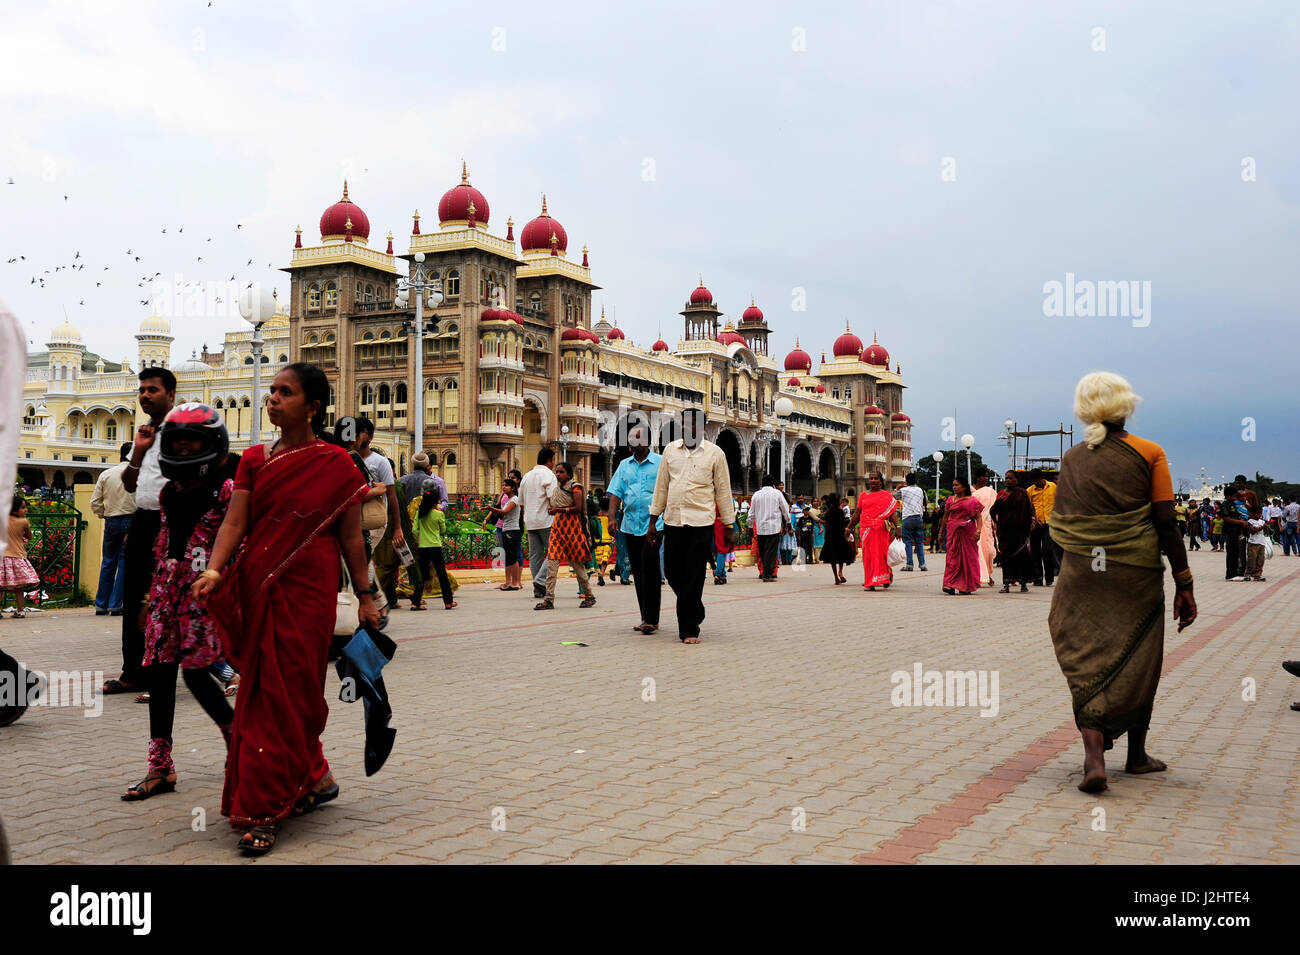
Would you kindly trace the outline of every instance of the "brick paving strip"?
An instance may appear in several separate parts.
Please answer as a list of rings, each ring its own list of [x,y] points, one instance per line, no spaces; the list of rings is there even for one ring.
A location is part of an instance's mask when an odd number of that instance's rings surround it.
[[[853,864],[912,864],[922,855],[933,851],[997,802],[1013,792],[1035,772],[1079,742],[1078,728],[1071,720],[1012,755],[946,803],[923,815],[912,825],[905,828],[894,838],[881,844],[875,850],[853,857]],[[1162,668],[1162,678],[1260,605],[1282,590],[1285,584],[1300,575],[1298,569],[1272,583],[1256,600],[1246,602],[1185,642],[1165,657]]]

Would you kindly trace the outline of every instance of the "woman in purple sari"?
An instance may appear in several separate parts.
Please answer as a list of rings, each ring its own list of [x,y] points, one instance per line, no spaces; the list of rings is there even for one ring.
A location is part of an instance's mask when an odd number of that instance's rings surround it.
[[[947,530],[943,592],[949,595],[960,594],[969,595],[981,586],[981,574],[978,545],[979,518],[984,506],[971,495],[970,488],[958,478],[954,478],[952,494],[947,501],[943,520]]]

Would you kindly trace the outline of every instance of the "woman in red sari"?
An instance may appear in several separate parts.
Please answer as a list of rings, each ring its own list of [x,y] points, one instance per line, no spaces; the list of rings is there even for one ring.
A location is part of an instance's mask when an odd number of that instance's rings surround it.
[[[896,535],[894,523],[891,519],[899,505],[892,493],[884,489],[884,478],[880,471],[871,471],[868,480],[868,490],[861,494],[849,525],[850,532],[861,524],[861,554],[864,571],[864,590],[875,591],[877,585],[887,588],[892,581],[893,573],[888,563],[888,548],[892,539]]]
[[[957,477],[953,479],[952,495],[948,499],[943,520],[947,530],[943,592],[949,595],[960,594],[969,595],[980,587],[983,575],[978,539],[981,526],[980,518],[985,506],[972,495],[969,487]]]
[[[270,388],[267,416],[282,435],[273,445],[250,448],[241,458],[230,506],[215,543],[210,566],[193,585],[194,598],[209,605],[231,662],[241,673],[221,809],[235,829],[246,829],[237,847],[248,854],[265,854],[274,846],[279,823],[290,815],[300,815],[339,794],[320,742],[328,714],[323,692],[329,647],[335,620],[341,552],[355,581],[369,580],[359,512],[368,487],[345,450],[320,438],[330,391],[324,373],[314,365],[296,362],[279,371]],[[360,624],[375,629],[378,613],[369,590],[358,590]]]

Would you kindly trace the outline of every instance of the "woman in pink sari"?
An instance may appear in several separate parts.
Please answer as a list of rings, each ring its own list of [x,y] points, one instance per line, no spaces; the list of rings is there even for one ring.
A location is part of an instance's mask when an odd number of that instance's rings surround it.
[[[861,524],[861,553],[864,570],[864,590],[874,591],[878,585],[887,588],[892,581],[893,574],[887,560],[889,543],[896,534],[894,524],[890,519],[897,510],[898,502],[890,492],[884,489],[884,478],[880,471],[871,471],[868,480],[868,490],[861,494],[849,525],[850,532]]]
[[[974,487],[969,492],[971,497],[981,505],[982,509],[979,517],[977,546],[979,562],[979,584],[990,586],[994,584],[992,572],[996,555],[996,543],[990,513],[993,504],[999,496],[989,484],[989,470],[985,467],[980,467],[974,473]]]
[[[960,594],[969,595],[979,588],[982,582],[983,567],[976,539],[985,507],[971,495],[970,488],[954,477],[952,493],[946,504],[944,520],[947,532],[943,592],[949,595]]]
[[[328,714],[323,689],[335,617],[341,552],[355,581],[368,581],[367,559],[361,534],[360,509],[369,488],[346,451],[320,438],[330,391],[324,373],[316,366],[300,363],[287,366],[276,375],[270,390],[267,415],[282,434],[272,447],[256,446],[242,454],[230,506],[214,545],[210,564],[193,586],[194,599],[209,604],[231,662],[241,673],[221,809],[235,829],[246,829],[237,847],[248,854],[265,854],[274,846],[280,822],[290,815],[300,815],[339,795],[320,742]],[[358,591],[360,624],[376,630],[378,615],[369,587]],[[226,567],[239,550],[234,567]]]

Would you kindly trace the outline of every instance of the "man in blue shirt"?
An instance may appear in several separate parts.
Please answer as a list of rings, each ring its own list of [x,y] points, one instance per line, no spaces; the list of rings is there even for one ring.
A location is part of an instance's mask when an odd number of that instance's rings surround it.
[[[650,527],[649,509],[658,477],[660,456],[649,451],[650,429],[645,423],[637,423],[629,427],[627,440],[633,456],[621,461],[606,492],[609,498],[609,527],[611,532],[626,543],[642,621],[632,629],[648,634],[657,631],[660,612],[661,579],[658,548],[646,546],[646,535]],[[656,529],[662,531],[664,522],[659,518]]]

